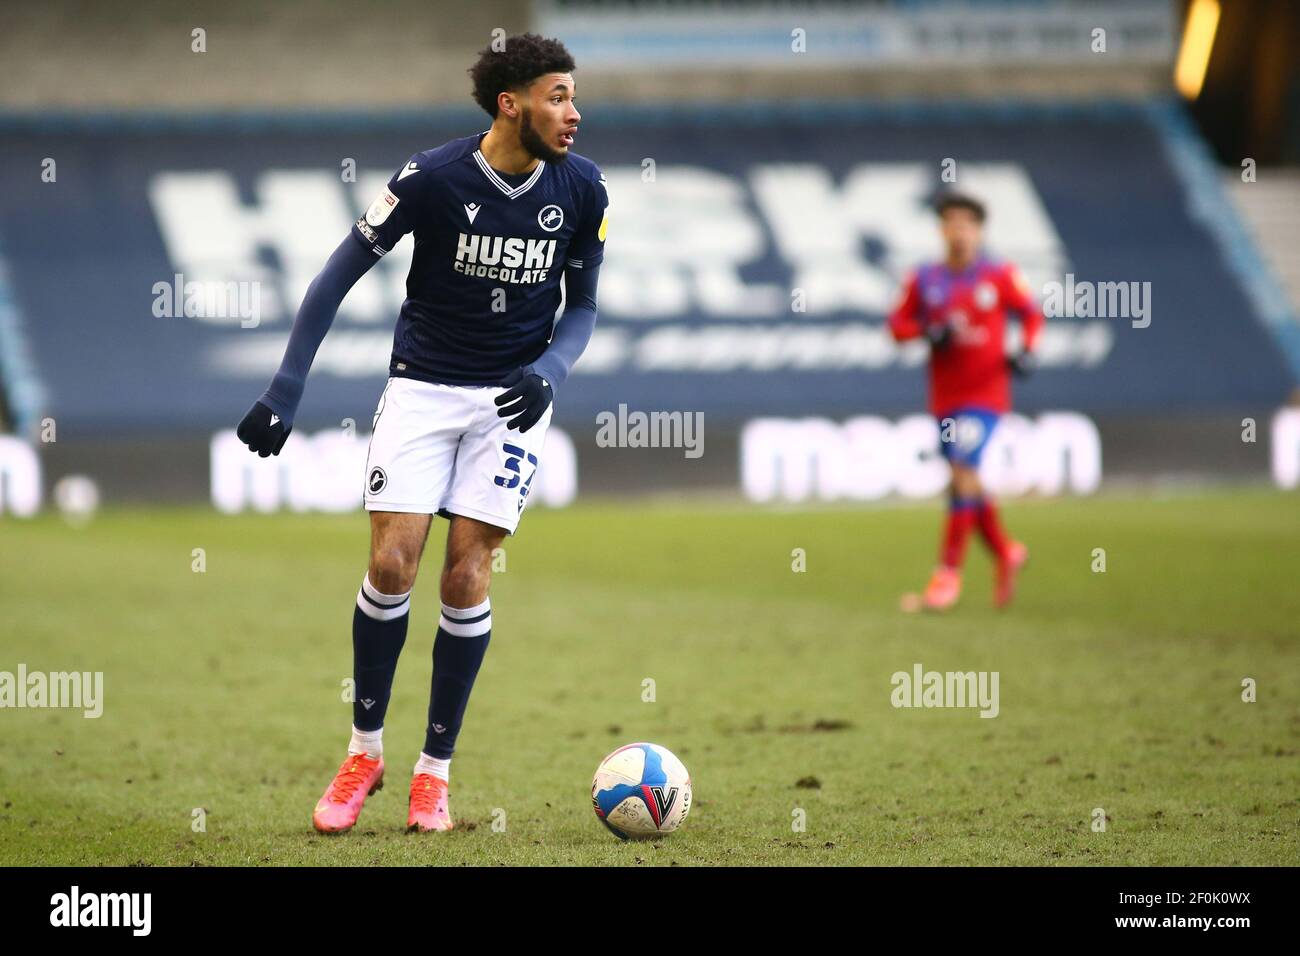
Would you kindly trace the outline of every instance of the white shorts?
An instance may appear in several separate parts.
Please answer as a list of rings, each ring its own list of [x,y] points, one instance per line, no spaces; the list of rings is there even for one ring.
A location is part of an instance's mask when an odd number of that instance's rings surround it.
[[[507,389],[497,386],[470,387],[435,384],[400,377],[391,377],[380,399],[375,415],[367,460],[364,500],[366,510],[466,516],[514,533],[528,499],[551,418],[551,407],[527,433],[509,429],[493,400]]]

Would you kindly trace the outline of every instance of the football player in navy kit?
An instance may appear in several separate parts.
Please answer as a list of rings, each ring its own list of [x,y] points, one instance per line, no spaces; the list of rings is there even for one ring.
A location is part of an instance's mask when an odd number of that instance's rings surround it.
[[[405,302],[397,321],[388,382],[377,405],[365,476],[364,501],[372,523],[369,565],[353,613],[355,700],[349,753],[315,809],[312,822],[319,832],[339,832],[353,827],[366,797],[383,784],[382,729],[398,656],[405,641],[411,592],[433,515],[449,518],[425,743],[411,780],[407,827],[419,831],[452,829],[447,797],[450,759],[491,630],[489,590],[492,552],[517,527],[540,461],[554,397],[590,339],[596,318],[596,288],[608,220],[605,177],[594,163],[571,152],[581,116],[575,106],[574,61],[561,42],[526,33],[484,50],[471,70],[475,99],[492,118],[490,130],[419,153],[403,163],[307,289],[277,375],[237,428],[239,436],[258,455],[278,454],[289,435],[311,363],[342,299],[354,283],[408,232],[415,243]],[[558,320],[563,278],[565,308]]]

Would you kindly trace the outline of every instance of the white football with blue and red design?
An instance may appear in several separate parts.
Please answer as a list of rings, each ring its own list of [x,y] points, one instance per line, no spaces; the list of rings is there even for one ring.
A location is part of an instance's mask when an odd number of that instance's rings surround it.
[[[622,839],[653,839],[674,831],[680,826],[689,811],[692,795],[691,777],[682,762],[666,748],[652,743],[633,743],[613,751],[599,763],[592,785],[592,802],[595,813],[605,826]]]

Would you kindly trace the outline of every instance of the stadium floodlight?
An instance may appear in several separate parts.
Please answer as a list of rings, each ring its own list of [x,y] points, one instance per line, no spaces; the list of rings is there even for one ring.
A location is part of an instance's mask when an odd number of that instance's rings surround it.
[[[1213,47],[1221,10],[1219,0],[1194,0],[1189,10],[1178,57],[1175,66],[1175,86],[1186,99],[1194,100],[1201,92]]]

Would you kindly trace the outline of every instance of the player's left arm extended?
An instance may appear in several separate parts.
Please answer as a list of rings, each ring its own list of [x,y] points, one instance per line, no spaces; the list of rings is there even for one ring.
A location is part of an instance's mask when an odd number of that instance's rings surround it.
[[[538,422],[553,400],[555,391],[567,378],[570,371],[589,343],[596,323],[599,264],[581,268],[567,267],[565,273],[566,305],[546,350],[534,363],[519,370],[503,383],[509,389],[496,399],[499,417],[510,417],[506,427],[527,431]]]

